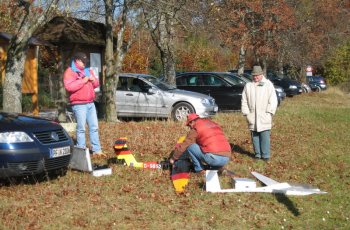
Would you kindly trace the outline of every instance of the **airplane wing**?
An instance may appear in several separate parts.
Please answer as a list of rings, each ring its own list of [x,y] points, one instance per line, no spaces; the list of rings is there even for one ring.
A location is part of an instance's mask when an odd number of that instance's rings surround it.
[[[268,186],[276,184],[280,183],[274,180],[259,173],[255,172],[251,172],[255,177],[263,183]]]

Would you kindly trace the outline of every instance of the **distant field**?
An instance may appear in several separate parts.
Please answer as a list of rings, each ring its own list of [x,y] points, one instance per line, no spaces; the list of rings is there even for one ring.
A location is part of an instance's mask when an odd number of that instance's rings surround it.
[[[329,193],[325,195],[314,195],[302,197],[255,193],[215,194],[203,191],[203,178],[192,173],[190,183],[185,194],[180,196],[175,195],[168,171],[140,170],[119,165],[112,165],[113,175],[96,178],[88,174],[70,170],[65,177],[33,184],[25,183],[0,187],[0,229],[258,229],[350,229],[350,153],[349,149],[350,137],[350,96],[342,93],[336,89],[331,88],[325,92],[305,94],[286,99],[278,109],[271,134],[272,150],[271,161],[267,164],[252,158],[252,147],[246,123],[240,113],[220,113],[213,119],[221,124],[234,149],[233,158],[228,167],[243,177],[254,178],[249,172],[257,171],[278,181],[311,184]],[[100,133],[104,151],[112,158],[114,140],[119,137],[126,136],[130,147],[139,161],[159,161],[168,156],[178,137],[186,133],[186,128],[179,123],[163,121],[137,121],[122,122],[115,124],[100,122]],[[226,188],[232,187],[229,178],[221,178],[221,185]],[[107,163],[102,158],[98,163]]]

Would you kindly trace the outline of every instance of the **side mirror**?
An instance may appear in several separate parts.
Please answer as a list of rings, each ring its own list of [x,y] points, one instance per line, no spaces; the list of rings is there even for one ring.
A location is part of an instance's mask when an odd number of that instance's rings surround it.
[[[153,88],[149,88],[148,91],[149,94],[156,94],[157,92],[157,90]]]

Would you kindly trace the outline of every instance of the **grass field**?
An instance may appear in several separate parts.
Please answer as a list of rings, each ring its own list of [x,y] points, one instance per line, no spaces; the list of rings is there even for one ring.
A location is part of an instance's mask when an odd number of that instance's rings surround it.
[[[349,155],[350,131],[350,96],[331,88],[325,92],[305,94],[286,99],[279,108],[274,118],[274,126],[271,134],[272,150],[271,161],[267,163],[253,159],[251,141],[245,120],[240,113],[220,113],[212,119],[221,124],[233,147],[233,159],[227,167],[243,177],[254,179],[250,171],[256,171],[282,182],[286,181],[313,185],[329,193],[324,195],[299,196],[286,196],[258,193],[232,193],[224,194],[206,193],[203,189],[204,178],[192,173],[190,183],[184,195],[175,195],[168,171],[142,170],[119,165],[112,165],[113,175],[96,178],[86,173],[69,170],[66,176],[60,178],[33,184],[23,183],[0,187],[0,229],[350,229],[350,159]],[[116,124],[100,123],[100,135],[104,151],[112,158],[114,140],[119,137],[126,136],[130,147],[139,161],[158,161],[168,156],[178,137],[186,133],[186,128],[179,123],[165,120],[161,121],[121,122]],[[221,185],[226,188],[232,187],[229,178],[221,177]],[[99,159],[98,163],[106,163],[106,159]]]

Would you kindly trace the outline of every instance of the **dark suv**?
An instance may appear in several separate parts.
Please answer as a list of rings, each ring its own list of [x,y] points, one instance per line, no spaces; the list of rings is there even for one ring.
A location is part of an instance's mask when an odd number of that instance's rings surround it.
[[[176,78],[176,82],[177,88],[185,90],[197,92],[208,95],[212,96],[215,100],[220,110],[241,110],[241,100],[242,94],[245,84],[243,80],[227,72],[185,72],[183,73],[177,73]]]
[[[322,76],[307,76],[306,79],[307,83],[310,87],[312,91],[314,91],[318,92],[322,90],[326,90],[327,88],[327,86],[325,80]]]
[[[267,73],[267,77],[271,82],[272,80],[273,84],[279,86],[283,88],[287,96],[292,97],[295,95],[301,94],[302,92],[302,87],[301,83],[295,80],[293,80],[286,76],[282,77],[277,76],[277,74],[271,73]]]

